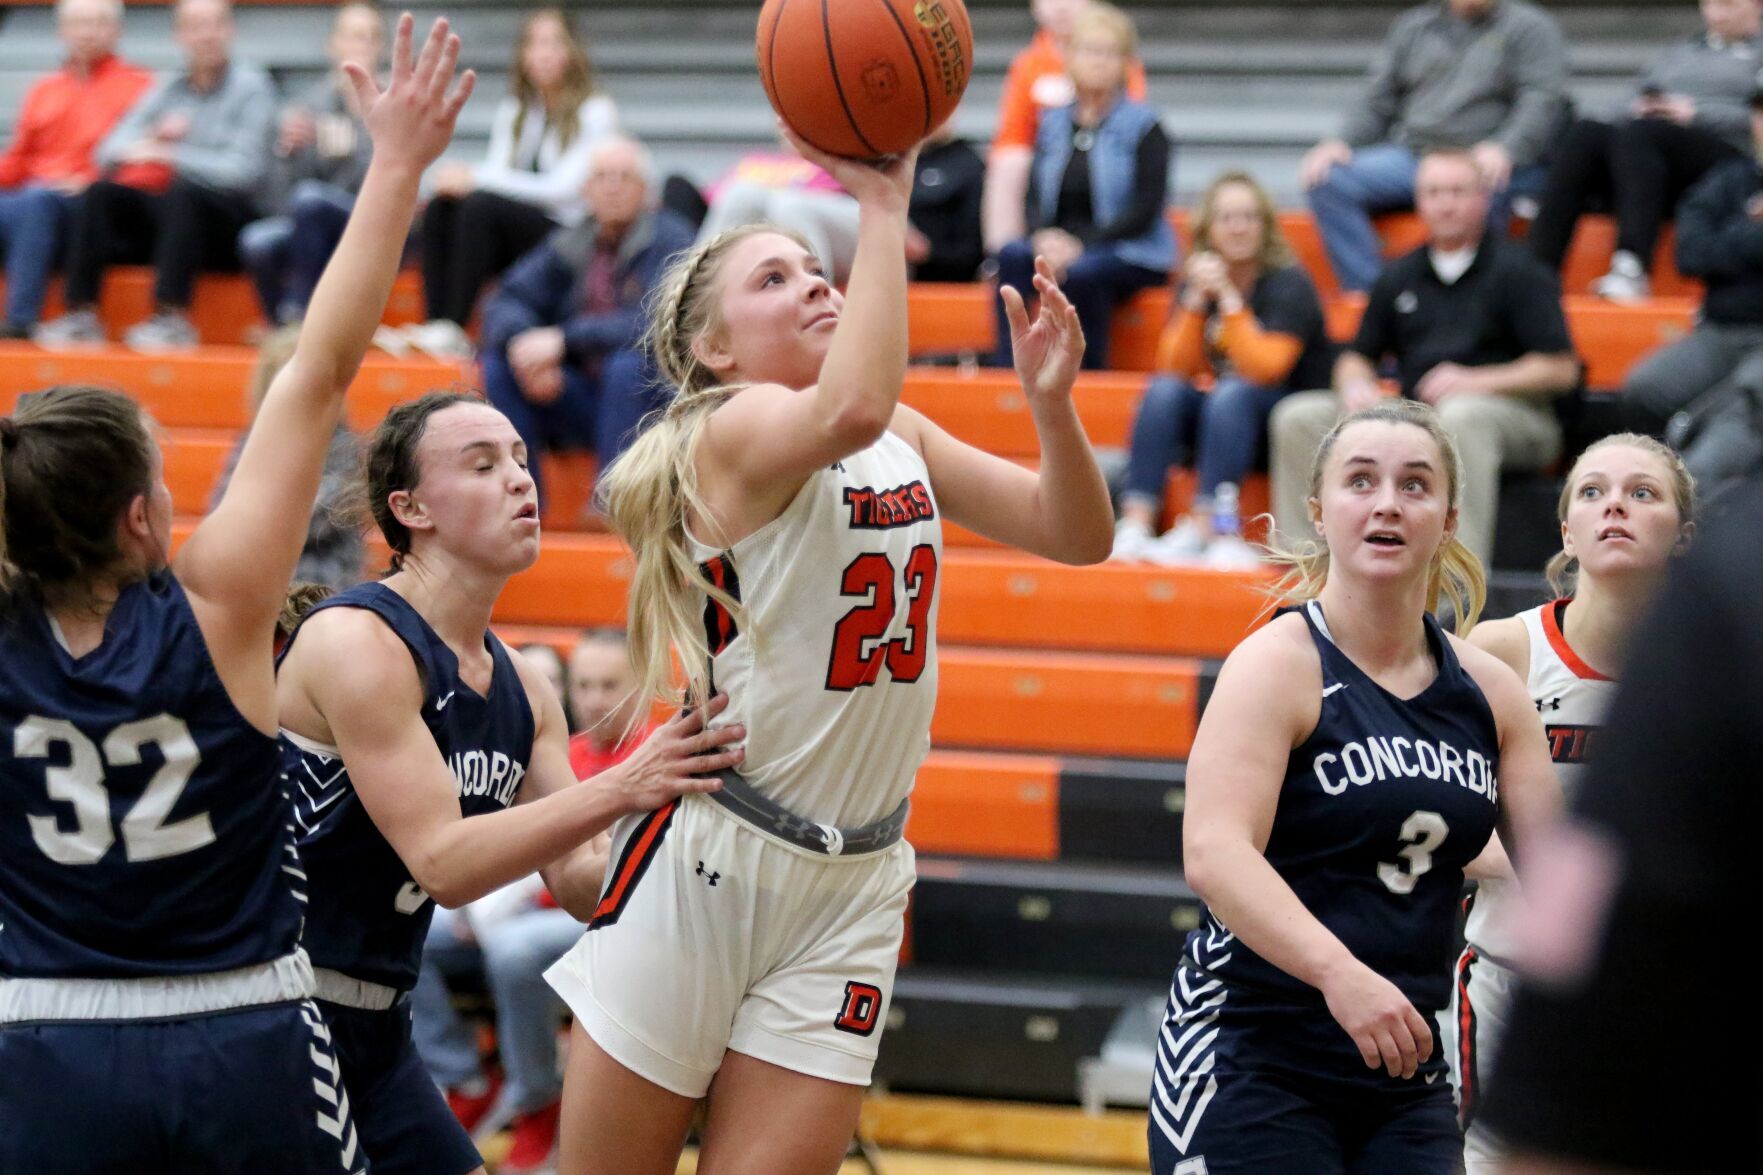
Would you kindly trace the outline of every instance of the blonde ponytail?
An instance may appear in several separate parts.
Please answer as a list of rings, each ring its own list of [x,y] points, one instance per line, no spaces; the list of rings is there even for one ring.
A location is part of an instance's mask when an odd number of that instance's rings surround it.
[[[1325,466],[1339,437],[1352,425],[1367,422],[1408,424],[1428,432],[1440,450],[1445,470],[1447,501],[1454,510],[1460,502],[1462,485],[1461,460],[1455,445],[1438,420],[1437,412],[1425,404],[1405,399],[1389,399],[1340,419],[1322,440],[1313,460],[1309,484],[1309,498],[1319,498]],[[1436,613],[1442,599],[1450,603],[1458,636],[1466,636],[1479,618],[1486,601],[1486,575],[1480,560],[1454,534],[1448,535],[1431,562],[1427,592],[1427,611]],[[1266,592],[1275,604],[1299,604],[1318,598],[1327,581],[1330,559],[1326,545],[1313,539],[1299,541],[1270,530],[1266,562],[1286,571]]]
[[[662,375],[676,390],[673,401],[646,421],[638,437],[601,477],[598,492],[609,520],[634,554],[634,567],[628,594],[628,645],[642,698],[677,703],[673,654],[677,651],[685,675],[687,704],[700,706],[708,702],[710,650],[702,614],[705,597],[722,606],[743,629],[746,615],[738,598],[712,582],[692,554],[685,527],[688,516],[713,525],[697,490],[695,451],[707,421],[742,385],[724,385],[700,359],[695,344],[720,327],[720,268],[730,248],[740,240],[759,234],[779,234],[809,248],[799,234],[766,223],[734,228],[680,256],[668,269],[649,308],[649,322],[644,341]]]

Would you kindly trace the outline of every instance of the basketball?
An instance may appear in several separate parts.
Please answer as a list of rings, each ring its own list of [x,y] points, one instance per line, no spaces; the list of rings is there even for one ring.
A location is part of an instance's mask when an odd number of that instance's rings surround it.
[[[972,65],[972,28],[962,0],[766,0],[758,21],[756,45],[759,74],[772,107],[805,141],[829,154],[868,159],[905,152],[950,117],[967,87]]]

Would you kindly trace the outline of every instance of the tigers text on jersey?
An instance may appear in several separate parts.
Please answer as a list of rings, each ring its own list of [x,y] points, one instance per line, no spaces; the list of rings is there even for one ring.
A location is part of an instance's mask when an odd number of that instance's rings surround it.
[[[724,550],[687,537],[708,577],[740,601],[744,615],[740,622],[711,597],[704,602],[713,686],[731,699],[720,723],[744,723],[747,729],[742,776],[791,812],[823,824],[848,827],[867,824],[893,811],[910,790],[916,770],[927,752],[937,684],[936,640],[937,584],[943,546],[939,512],[923,460],[911,445],[889,431],[873,445],[811,476],[780,517]]]
[[[1519,615],[1529,639],[1528,689],[1544,726],[1559,779],[1569,800],[1586,772],[1586,756],[1616,690],[1616,682],[1586,665],[1565,639],[1563,623],[1569,599],[1559,599]],[[1471,904],[1464,936],[1482,955],[1497,960],[1510,960],[1518,894],[1514,882],[1493,880],[1481,882]]]
[[[1482,851],[1494,829],[1497,810],[1498,733],[1490,707],[1432,616],[1425,617],[1426,635],[1439,671],[1432,683],[1411,699],[1397,698],[1359,669],[1328,637],[1320,606],[1312,602],[1301,610],[1322,660],[1323,697],[1317,727],[1291,754],[1264,856],[1307,907],[1361,961],[1396,984],[1423,1014],[1447,1004],[1457,905],[1465,866]],[[1319,992],[1261,958],[1234,937],[1210,912],[1186,943],[1189,955],[1203,968],[1254,998],[1257,992],[1308,1004],[1321,1001]]]
[[[414,986],[433,907],[360,802],[337,750],[284,730],[281,763],[291,785],[300,849],[309,877],[310,904],[303,939],[315,966],[404,991]],[[372,611],[402,639],[412,655],[423,683],[422,717],[455,777],[461,810],[467,816],[504,809],[513,802],[531,757],[535,721],[517,669],[498,637],[484,634],[494,665],[488,696],[480,696],[459,678],[457,656],[407,601],[380,583],[366,583],[340,593],[313,608],[352,607]]]
[[[0,977],[116,978],[229,971],[277,960],[296,949],[301,917],[300,875],[274,739],[254,728],[236,709],[217,674],[184,590],[168,571],[123,589],[109,615],[102,644],[82,657],[72,656],[42,608],[24,604],[0,623]]]

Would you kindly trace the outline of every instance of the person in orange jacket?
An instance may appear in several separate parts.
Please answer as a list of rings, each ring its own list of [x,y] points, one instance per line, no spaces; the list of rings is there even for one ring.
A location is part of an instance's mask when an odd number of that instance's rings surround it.
[[[40,314],[68,210],[76,198],[97,175],[94,148],[151,83],[151,73],[116,56],[123,11],[121,0],[60,0],[56,7],[57,31],[68,55],[60,69],[36,82],[27,94],[10,144],[0,158],[0,256],[5,260],[6,298],[0,339],[26,339]]]

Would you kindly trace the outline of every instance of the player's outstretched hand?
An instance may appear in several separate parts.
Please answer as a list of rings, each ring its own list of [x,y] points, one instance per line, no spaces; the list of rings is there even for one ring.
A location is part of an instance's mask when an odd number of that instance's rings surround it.
[[[738,724],[708,729],[705,724],[727,708],[728,696],[718,693],[703,710],[683,712],[659,728],[621,764],[597,777],[615,786],[626,801],[626,812],[647,812],[685,793],[716,791],[722,786],[715,773],[736,767],[744,760],[744,748],[731,745],[745,738],[746,728]]]
[[[1427,1022],[1395,984],[1362,964],[1355,964],[1322,988],[1330,1012],[1352,1038],[1369,1069],[1384,1068],[1392,1077],[1412,1078],[1420,1064],[1428,1060],[1433,1052],[1433,1034]]]
[[[832,155],[818,149],[799,136],[794,129],[780,119],[777,124],[785,138],[804,159],[828,172],[860,205],[878,203],[903,215],[908,207],[914,184],[919,147],[915,146],[908,151],[871,162]]]
[[[1037,255],[1034,286],[1039,297],[1039,311],[1031,323],[1021,292],[1005,285],[999,290],[1010,326],[1015,367],[1023,387],[1030,399],[1063,400],[1069,396],[1087,344],[1076,311],[1055,281],[1051,264]]]
[[[453,84],[460,47],[460,38],[450,33],[446,18],[436,19],[418,57],[412,58],[414,17],[405,11],[396,24],[389,86],[383,92],[369,72],[354,62],[343,64],[374,145],[375,158],[424,168],[438,158],[451,139],[458,114],[475,86],[475,73],[469,69]]]

